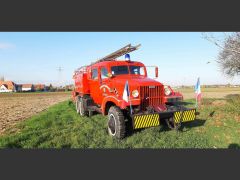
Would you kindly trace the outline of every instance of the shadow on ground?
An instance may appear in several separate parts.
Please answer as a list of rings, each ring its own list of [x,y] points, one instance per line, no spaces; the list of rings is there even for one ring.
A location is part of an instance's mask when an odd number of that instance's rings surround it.
[[[177,105],[181,105],[185,106],[188,105],[192,105],[196,103],[191,102],[187,102],[184,101],[175,103]]]
[[[229,144],[228,148],[231,149],[240,149],[240,145],[235,143],[231,143],[233,144]]]
[[[182,125],[180,129],[179,130],[183,131],[184,127],[189,129],[190,130],[192,128],[203,126],[204,126],[204,125],[206,121],[207,120],[200,119],[196,119],[196,120],[189,122],[182,123]],[[185,129],[184,131],[186,131]]]
[[[204,125],[206,121],[207,120],[199,119],[194,120],[196,121],[182,123],[181,128],[180,126],[179,131],[185,132],[190,130],[192,128],[203,126],[204,126]],[[159,132],[165,131],[165,132],[169,131],[173,131],[165,124],[167,123],[163,122],[162,123],[159,127]],[[142,128],[144,129],[138,129],[131,132],[134,132],[140,132],[146,129],[147,128]],[[131,133],[130,134],[127,136],[131,136]],[[186,128],[188,129],[183,129]]]
[[[240,94],[229,94],[224,97],[225,98],[229,99],[240,98]]]

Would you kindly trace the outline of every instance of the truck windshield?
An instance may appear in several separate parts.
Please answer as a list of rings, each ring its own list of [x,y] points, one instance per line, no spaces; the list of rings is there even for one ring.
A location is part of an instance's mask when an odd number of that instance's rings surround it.
[[[129,74],[128,66],[112,66],[111,69],[113,75],[118,75]]]
[[[144,76],[145,74],[144,67],[140,66],[112,66],[111,69],[112,74],[115,75],[122,75],[131,74],[138,75],[142,75]],[[129,72],[130,69],[130,74]]]
[[[145,67],[139,66],[130,66],[130,73],[136,75],[145,75],[144,68]]]

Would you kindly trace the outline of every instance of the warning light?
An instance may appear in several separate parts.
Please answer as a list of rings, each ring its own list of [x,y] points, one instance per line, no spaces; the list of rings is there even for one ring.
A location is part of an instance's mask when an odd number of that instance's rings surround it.
[[[125,55],[125,60],[128,61],[130,61],[130,55],[128,54]]]

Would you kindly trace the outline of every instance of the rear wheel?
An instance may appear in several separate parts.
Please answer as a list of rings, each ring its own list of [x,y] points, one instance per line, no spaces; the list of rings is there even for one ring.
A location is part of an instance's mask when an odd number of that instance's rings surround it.
[[[120,108],[116,106],[111,106],[108,113],[108,131],[109,135],[115,138],[120,139],[124,138],[126,134],[126,129],[125,118],[123,114],[123,113]]]
[[[167,125],[170,129],[174,130],[178,130],[180,128],[181,124],[182,123],[175,123],[174,118],[170,117],[172,118],[165,119]]]
[[[79,115],[79,102],[77,97],[75,104],[76,110]]]
[[[80,115],[81,116],[87,116],[88,114],[88,112],[85,106],[84,107],[84,102],[82,97],[78,97],[76,101],[77,114],[78,112]]]

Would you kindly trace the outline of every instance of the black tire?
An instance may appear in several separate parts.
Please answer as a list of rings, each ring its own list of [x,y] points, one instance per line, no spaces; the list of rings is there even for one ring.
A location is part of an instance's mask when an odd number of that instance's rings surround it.
[[[89,117],[93,116],[94,112],[90,110],[88,111],[88,115]]]
[[[173,130],[177,130],[181,127],[181,123],[175,123],[173,118],[172,117],[168,119],[165,119],[165,121],[168,127]]]
[[[75,103],[76,111],[79,115],[79,101],[77,96]]]
[[[88,115],[88,111],[85,106],[83,100],[83,98],[82,97],[78,97],[76,101],[76,103],[77,113],[81,115],[79,116],[87,116]]]
[[[126,135],[126,129],[125,118],[123,113],[120,108],[116,106],[111,106],[108,112],[108,131],[109,135],[115,138],[120,139],[124,138]]]

